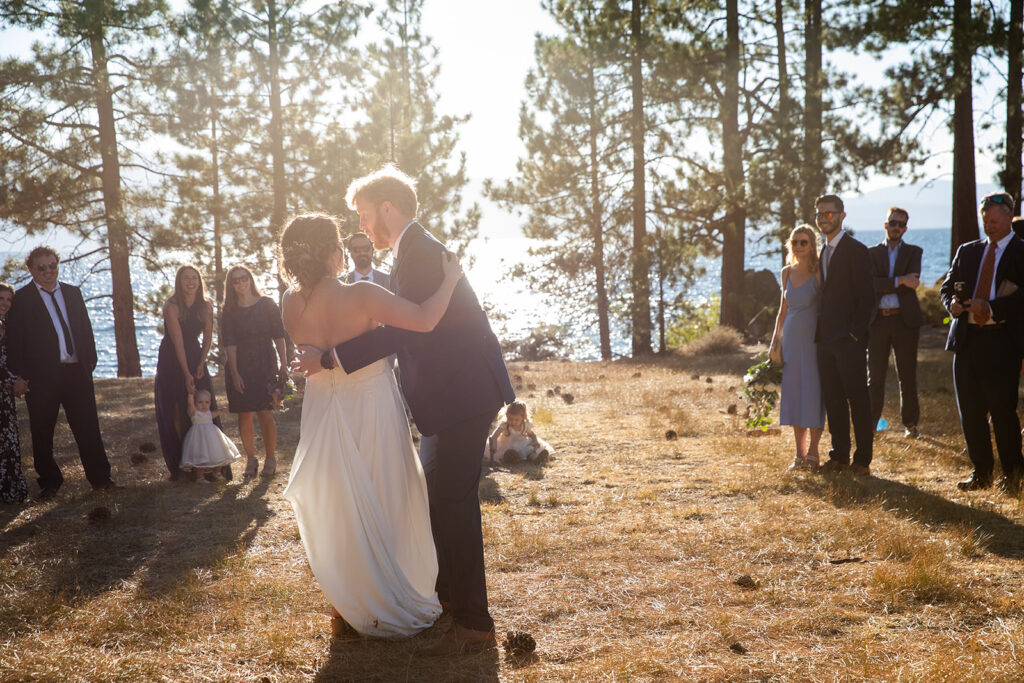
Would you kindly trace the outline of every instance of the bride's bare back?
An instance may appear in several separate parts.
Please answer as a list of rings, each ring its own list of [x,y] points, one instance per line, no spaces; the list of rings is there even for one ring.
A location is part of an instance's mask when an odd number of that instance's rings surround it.
[[[365,301],[367,297],[354,290],[377,286],[370,283],[347,285],[332,277],[323,279],[311,292],[304,292],[292,289],[286,291],[282,304],[282,315],[285,327],[295,344],[313,346],[325,350],[373,329],[377,323],[369,317]]]
[[[296,345],[316,347],[321,350],[326,350],[366,332],[381,324],[419,332],[432,331],[443,315],[453,291],[462,274],[458,261],[453,258],[442,257],[442,266],[445,276],[437,292],[421,304],[416,304],[397,296],[380,286],[367,282],[343,284],[334,277],[324,277],[312,290],[290,289],[285,293],[282,303],[282,315],[285,328]]]

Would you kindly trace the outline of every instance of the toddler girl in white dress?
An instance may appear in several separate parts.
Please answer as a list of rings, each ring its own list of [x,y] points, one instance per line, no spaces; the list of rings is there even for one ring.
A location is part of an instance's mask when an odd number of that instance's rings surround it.
[[[194,395],[188,395],[188,412],[191,418],[192,425],[186,434],[183,443],[181,465],[182,470],[196,470],[199,475],[198,481],[202,483],[209,481],[222,481],[221,467],[241,458],[239,451],[234,444],[212,421],[225,411],[210,411],[211,395],[207,390],[197,390]]]
[[[509,464],[525,460],[541,463],[546,462],[553,452],[551,446],[535,434],[526,404],[515,400],[504,409],[502,419],[489,438],[484,460],[492,464],[498,459]]]

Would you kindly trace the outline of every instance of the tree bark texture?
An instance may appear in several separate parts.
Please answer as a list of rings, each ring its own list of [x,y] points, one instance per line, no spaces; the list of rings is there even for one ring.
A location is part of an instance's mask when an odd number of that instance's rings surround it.
[[[721,272],[721,298],[720,323],[741,330],[747,327],[742,315],[741,298],[743,293],[745,238],[745,183],[742,153],[743,145],[739,129],[739,92],[740,44],[738,10],[738,0],[726,0],[726,65],[724,89],[725,94],[721,114],[726,213],[723,228],[723,242]]]
[[[954,20],[952,32],[954,104],[953,125],[953,169],[952,224],[950,257],[951,261],[959,245],[979,238],[977,206],[974,131],[973,126],[972,68],[973,47],[970,40],[971,0],[954,0]]]
[[[803,188],[800,209],[803,220],[813,223],[814,200],[823,193],[825,180],[824,175],[822,145],[822,96],[821,77],[822,55],[822,17],[821,0],[805,0],[805,86]]]
[[[98,17],[89,35],[92,64],[94,95],[97,108],[101,162],[101,186],[106,224],[112,284],[112,304],[118,377],[141,377],[141,366],[134,317],[134,297],[132,287],[129,242],[129,227],[123,211],[114,106],[107,65],[107,57],[102,18]]]
[[[1024,122],[1022,90],[1022,77],[1024,77],[1024,22],[1024,0],[1010,0],[1010,18],[1008,36],[1008,69],[1006,140],[1006,158],[1003,183],[1004,189],[1014,197],[1017,215],[1024,214],[1021,208],[1022,180],[1022,136],[1024,136]]]
[[[633,240],[632,267],[632,352],[634,356],[650,355],[651,351],[650,274],[650,260],[646,232],[646,208],[644,140],[645,134],[642,61],[643,57],[642,17],[643,0],[632,0],[631,11],[631,34],[632,44],[631,67],[632,108],[631,117],[631,138],[633,154],[633,181],[632,204]]]

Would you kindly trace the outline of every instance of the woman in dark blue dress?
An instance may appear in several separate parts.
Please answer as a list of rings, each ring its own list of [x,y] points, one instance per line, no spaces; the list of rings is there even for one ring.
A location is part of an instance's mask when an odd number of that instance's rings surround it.
[[[156,416],[162,452],[172,480],[189,479],[195,476],[180,469],[183,439],[191,424],[187,409],[187,397],[200,388],[211,392],[211,409],[216,409],[216,402],[206,364],[212,341],[213,317],[212,303],[205,298],[203,282],[200,272],[194,266],[183,266],[176,272],[174,292],[163,308],[164,336],[161,342],[154,385]],[[222,472],[225,479],[231,480],[231,466],[226,465]],[[219,418],[214,422],[220,428]]]
[[[251,477],[257,474],[258,462],[255,449],[254,413],[259,423],[265,450],[263,474],[271,477],[276,471],[276,425],[273,413],[275,401],[272,391],[282,375],[287,372],[287,354],[284,328],[279,307],[273,300],[260,294],[251,272],[245,266],[233,266],[227,273],[225,295],[221,313],[220,344],[225,352],[227,362],[226,383],[229,412],[238,414],[239,432],[247,458],[244,476]]]
[[[10,285],[0,282],[0,500],[4,503],[21,503],[27,498],[27,484],[21,465],[18,425],[18,420],[15,397],[24,394],[28,387],[26,381],[14,375],[7,369],[5,317],[12,304],[14,296],[14,288]]]

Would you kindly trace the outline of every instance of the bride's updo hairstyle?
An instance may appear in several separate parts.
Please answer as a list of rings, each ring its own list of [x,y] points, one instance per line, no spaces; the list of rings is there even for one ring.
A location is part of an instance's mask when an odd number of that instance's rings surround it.
[[[317,213],[299,215],[290,219],[283,228],[279,240],[279,260],[281,272],[290,283],[298,285],[300,289],[312,289],[325,277],[334,275],[331,259],[339,247],[340,238],[339,223],[333,216]]]

